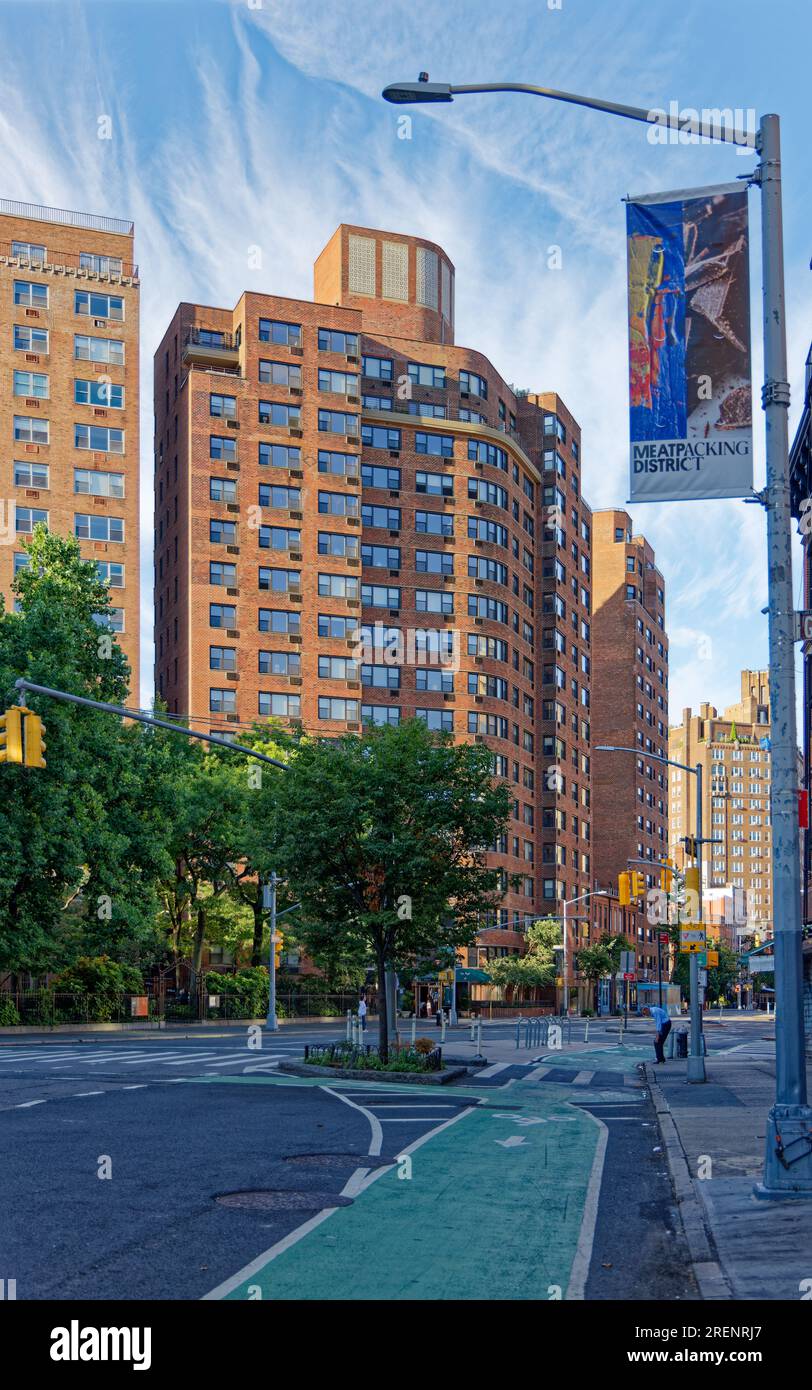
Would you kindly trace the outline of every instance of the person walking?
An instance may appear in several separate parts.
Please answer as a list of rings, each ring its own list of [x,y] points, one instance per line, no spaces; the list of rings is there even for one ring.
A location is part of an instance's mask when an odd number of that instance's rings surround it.
[[[367,1004],[365,998],[362,996],[359,1001],[358,1008],[358,1015],[360,1022],[362,1031],[366,1031]]]
[[[664,1043],[671,1030],[671,1021],[666,1009],[656,1005],[651,1005],[648,1011],[655,1022],[656,1030],[654,1044],[656,1059],[655,1064],[664,1064],[665,1060],[664,1051]]]

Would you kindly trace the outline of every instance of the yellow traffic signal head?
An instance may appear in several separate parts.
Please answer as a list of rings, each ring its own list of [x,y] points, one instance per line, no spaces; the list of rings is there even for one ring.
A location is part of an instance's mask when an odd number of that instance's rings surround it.
[[[46,764],[44,753],[46,746],[43,737],[45,726],[38,715],[30,712],[25,714],[24,725],[24,737],[25,752],[24,761],[26,766],[31,767],[44,768]]]
[[[0,762],[23,764],[22,724],[22,710],[18,705],[6,711],[0,718]]]
[[[631,895],[633,899],[637,899],[645,894],[645,880],[642,872],[636,871],[632,871],[630,875],[631,885]]]
[[[673,866],[669,860],[661,868],[660,882],[662,890],[667,893],[671,892],[673,877]]]
[[[631,901],[631,882],[629,873],[621,873],[618,878],[618,895],[620,904],[624,906],[629,905]]]

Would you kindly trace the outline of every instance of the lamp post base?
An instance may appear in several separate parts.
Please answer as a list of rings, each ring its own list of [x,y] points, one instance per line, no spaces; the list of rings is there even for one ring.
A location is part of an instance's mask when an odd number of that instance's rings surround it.
[[[765,1161],[763,1181],[754,1186],[754,1195],[761,1200],[789,1199],[812,1199],[812,1108],[805,1105],[774,1105],[768,1115],[765,1143]]]
[[[689,1055],[687,1062],[687,1067],[686,1078],[689,1083],[705,1083],[707,1079],[706,1074],[704,1057]]]
[[[279,1030],[278,1020],[275,1013],[269,1013],[266,1018],[265,1024],[266,1030],[274,1032]]]

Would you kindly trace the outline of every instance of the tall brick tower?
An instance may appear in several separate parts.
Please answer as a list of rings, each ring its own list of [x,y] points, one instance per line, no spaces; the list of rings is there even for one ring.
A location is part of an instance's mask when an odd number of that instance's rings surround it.
[[[0,200],[0,288],[6,325],[0,344],[0,358],[9,390],[0,403],[0,429],[9,446],[5,496],[15,503],[4,516],[0,557],[0,589],[10,605],[13,574],[28,560],[19,543],[42,520],[52,531],[78,536],[84,558],[93,559],[110,586],[114,611],[113,628],[131,666],[130,687],[137,697],[139,666],[139,277],[133,261],[133,224],[118,219]]]
[[[514,392],[483,353],[454,345],[454,267],[442,248],[420,238],[341,225],[315,263],[315,303],[246,292],[232,310],[180,304],[155,355],[156,685],[171,709],[205,728],[239,730],[263,715],[285,718],[327,735],[419,715],[433,728],[487,743],[514,799],[510,832],[493,851],[500,868],[522,876],[480,938],[495,955],[521,948],[524,923],[591,888],[589,777],[590,510],[581,497],[579,428],[557,396]]]

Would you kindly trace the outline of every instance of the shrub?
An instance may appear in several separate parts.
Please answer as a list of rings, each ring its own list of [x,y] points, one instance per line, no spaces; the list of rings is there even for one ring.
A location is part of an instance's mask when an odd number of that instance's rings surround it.
[[[437,1043],[428,1038],[423,1037],[415,1039],[414,1048],[415,1051],[422,1054],[427,1054],[435,1050]]]
[[[221,996],[221,1003],[218,1009],[212,1011],[213,1016],[239,1018],[258,1018],[267,1015],[269,996],[269,979],[267,967],[243,967],[234,975],[210,972],[204,977],[207,993]],[[277,1016],[284,1016],[282,1009],[278,1005]]]
[[[81,957],[53,981],[54,994],[73,996],[74,1007],[63,1011],[68,1022],[73,1016],[91,1021],[108,1021],[121,1010],[124,996],[128,994],[143,994],[144,988],[141,971],[132,965],[115,962],[107,955],[96,957]]]
[[[6,999],[0,998],[0,1026],[10,1026],[19,1025],[21,1021],[20,1015],[14,1003],[10,998]]]

